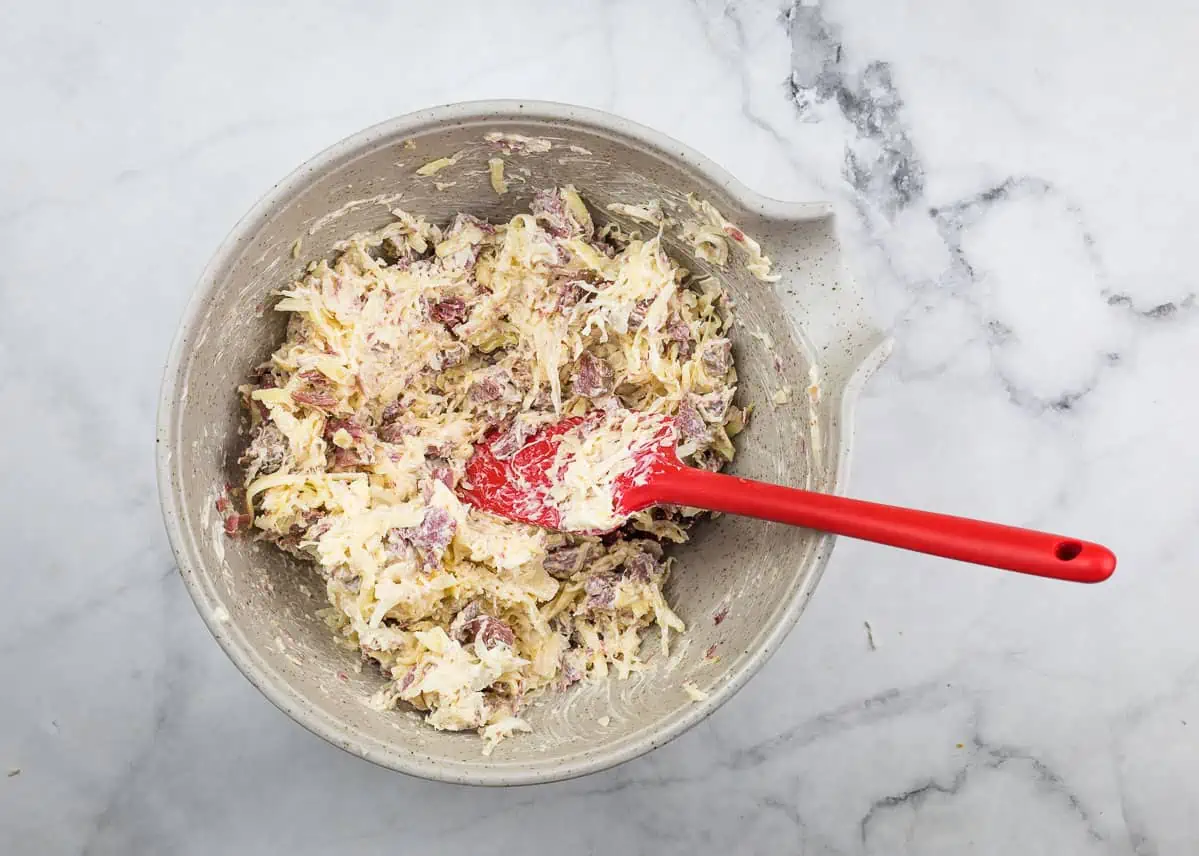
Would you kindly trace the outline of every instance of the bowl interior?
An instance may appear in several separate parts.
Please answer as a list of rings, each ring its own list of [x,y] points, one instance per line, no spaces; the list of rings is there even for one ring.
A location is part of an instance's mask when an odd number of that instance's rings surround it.
[[[763,244],[784,279],[773,286],[752,278],[738,260],[719,275],[739,307],[732,335],[739,379],[738,402],[756,405],[749,429],[738,437],[733,473],[816,490],[835,490],[841,460],[840,399],[851,362],[840,356],[822,378],[820,401],[808,395],[816,353],[791,322],[805,296],[835,288],[842,275],[830,217],[785,217],[747,205],[715,177],[675,153],[586,121],[528,117],[516,111],[370,131],[334,149],[282,184],[238,229],[209,269],[177,348],[178,360],[166,378],[164,430],[167,513],[185,576],[212,630],[246,674],[285,710],[318,733],[369,759],[406,771],[453,781],[512,782],[565,777],[631,757],[676,734],[723,700],[761,663],[781,622],[793,619],[823,566],[831,539],[799,529],[728,516],[698,524],[690,543],[672,549],[677,564],[666,594],[689,628],[667,658],[656,654],[645,671],[626,681],[613,679],[542,697],[526,714],[535,731],[504,742],[486,759],[475,735],[435,732],[412,711],[378,712],[365,703],[383,679],[353,651],[339,648],[318,613],[327,605],[320,575],[268,546],[224,537],[215,501],[225,483],[241,481],[235,462],[246,441],[236,388],[283,337],[284,318],[270,310],[273,290],[285,286],[311,259],[329,256],[336,240],[389,223],[392,205],[442,222],[463,210],[495,221],[525,209],[534,189],[574,183],[602,220],[608,203],[661,199],[683,204],[687,192],[708,199]],[[483,135],[496,131],[550,140],[553,148],[502,153],[511,190],[501,197],[491,188],[486,161],[498,153]],[[456,162],[433,176],[416,176],[417,167],[447,155]],[[703,269],[676,240],[669,251],[693,269]],[[689,681],[712,696],[697,705],[682,687]],[[771,397],[784,385],[791,389],[790,404],[774,405]]]

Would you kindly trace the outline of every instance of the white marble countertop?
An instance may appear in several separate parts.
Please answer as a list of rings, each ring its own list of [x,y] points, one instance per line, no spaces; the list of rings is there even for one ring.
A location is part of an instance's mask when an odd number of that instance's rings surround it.
[[[0,386],[8,418],[0,430],[6,589],[0,614],[0,852],[7,854],[506,852],[530,853],[1191,854],[1199,847],[1199,583],[1192,541],[1199,479],[1193,373],[1199,357],[1193,226],[1199,221],[1198,6],[1178,0],[1090,2],[692,3],[572,3],[444,4],[445,20],[413,21],[396,2],[350,3],[334,22],[325,3],[77,4],[45,0],[13,5],[0,14],[0,224]],[[560,785],[498,791],[436,785],[381,770],[327,745],[279,713],[244,680],[208,636],[178,579],[159,516],[153,473],[154,404],[166,350],[195,278],[227,229],[277,178],[326,145],[369,124],[425,105],[485,97],[535,97],[600,107],[654,126],[702,150],[755,188],[786,199],[832,199],[842,214],[851,263],[897,342],[861,406],[852,488],[857,495],[1064,531],[1111,544],[1123,562],[1111,583],[1085,589],[843,542],[803,620],[768,666],[729,705],[673,744],[609,772]]]

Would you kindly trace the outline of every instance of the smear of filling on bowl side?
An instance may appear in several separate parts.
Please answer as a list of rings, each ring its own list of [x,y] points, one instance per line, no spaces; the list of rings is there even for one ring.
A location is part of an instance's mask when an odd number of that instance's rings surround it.
[[[679,431],[679,455],[691,465],[717,470],[734,457],[731,437],[744,427],[749,410],[732,405],[737,381],[727,330],[733,318],[724,290],[714,278],[695,276],[668,257],[661,244],[662,208],[620,206],[622,213],[655,227],[649,239],[611,224],[597,229],[580,195],[566,187],[536,193],[527,212],[496,226],[464,213],[443,228],[398,209],[391,225],[340,243],[334,260],[313,262],[274,307],[290,315],[286,340],[241,390],[251,419],[251,440],[241,460],[248,514],[231,519],[286,551],[316,564],[327,583],[326,622],[342,642],[378,665],[388,682],[371,703],[386,710],[402,701],[426,713],[429,726],[446,730],[476,729],[486,740],[485,751],[513,732],[530,730],[519,714],[536,696],[592,678],[625,677],[643,667],[642,632],[655,626],[662,652],[685,627],[662,594],[672,564],[663,545],[684,542],[698,512],[676,508],[641,511],[604,537],[568,535],[502,519],[466,505],[455,495],[475,443],[496,430],[512,455],[540,425],[594,412],[605,430],[580,437],[575,459],[610,471],[624,460],[641,427],[671,416]],[[769,279],[769,262],[753,242],[706,203],[695,203],[696,218],[683,230],[700,256],[722,266],[732,245],[746,252],[751,272]],[[603,480],[577,466],[561,474],[563,514],[604,516],[591,486]]]

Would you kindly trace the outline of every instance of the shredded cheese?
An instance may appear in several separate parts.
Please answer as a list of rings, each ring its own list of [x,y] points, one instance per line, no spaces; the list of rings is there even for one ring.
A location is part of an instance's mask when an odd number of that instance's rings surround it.
[[[416,170],[416,174],[423,177],[432,176],[444,169],[458,163],[459,155],[447,157],[441,157],[426,163]]]
[[[504,195],[509,189],[504,177],[504,161],[499,157],[488,159],[490,184],[497,195]]]

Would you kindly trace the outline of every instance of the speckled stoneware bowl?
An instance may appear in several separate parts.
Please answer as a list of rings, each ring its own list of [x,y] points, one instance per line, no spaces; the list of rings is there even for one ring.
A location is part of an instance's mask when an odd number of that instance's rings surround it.
[[[674,549],[677,563],[666,594],[689,628],[667,657],[654,655],[647,670],[626,681],[598,682],[542,697],[526,714],[535,731],[504,742],[487,758],[475,733],[437,733],[410,710],[376,711],[365,703],[383,679],[355,653],[339,648],[317,612],[327,604],[317,571],[255,541],[226,539],[214,502],[224,483],[240,481],[235,462],[246,440],[236,388],[282,339],[285,318],[269,310],[272,290],[285,286],[311,259],[329,256],[336,240],[389,223],[388,201],[440,222],[461,210],[500,221],[525,208],[533,189],[573,183],[601,216],[609,202],[682,202],[689,192],[707,199],[759,241],[783,278],[773,286],[751,278],[738,259],[721,275],[736,300],[738,323],[732,332],[740,382],[738,400],[757,404],[749,429],[737,438],[738,455],[731,471],[743,476],[837,493],[845,484],[853,404],[865,379],[885,354],[885,339],[871,324],[840,259],[830,205],[783,203],[749,191],[718,166],[666,136],[611,115],[557,104],[511,101],[461,104],[415,113],[363,131],[323,152],[275,186],[229,235],[204,273],[186,312],[167,365],[159,412],[158,479],[166,524],[183,578],[211,632],[240,669],[279,708],[321,737],[371,761],[410,774],[452,782],[500,785],[551,781],[593,772],[636,757],[684,732],[729,699],[774,651],[803,610],[829,558],[833,537],[730,515],[696,526],[691,543]],[[504,154],[513,189],[500,198],[489,184],[486,162],[496,151],[483,138],[491,131],[550,139],[550,151]],[[453,154],[458,162],[431,178],[414,175],[420,165]],[[783,384],[795,391],[790,404],[774,407],[771,397]],[[706,270],[672,239],[669,249],[691,267]],[[687,681],[709,694],[696,703],[681,686]]]

